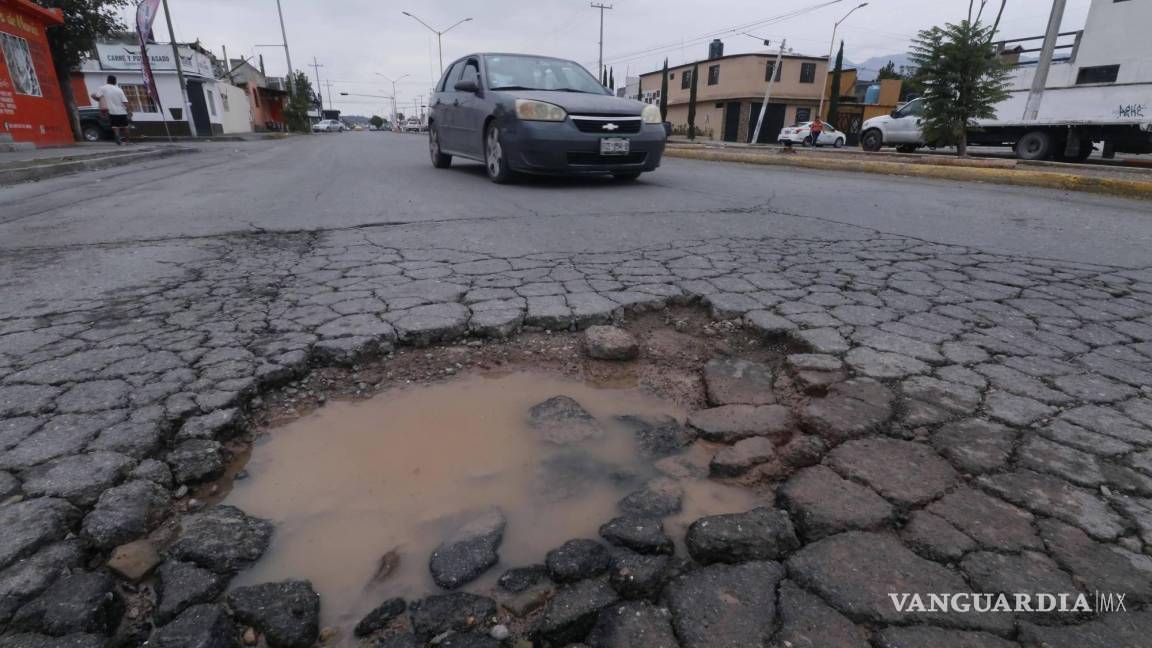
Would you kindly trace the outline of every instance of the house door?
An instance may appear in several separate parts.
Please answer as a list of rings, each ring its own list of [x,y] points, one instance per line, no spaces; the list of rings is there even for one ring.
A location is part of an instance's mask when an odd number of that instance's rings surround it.
[[[758,143],[775,143],[784,124],[786,106],[782,104],[769,104],[765,116]],[[763,103],[754,101],[749,117],[748,135],[749,141],[753,137]]]
[[[739,137],[740,115],[741,106],[740,102],[729,102],[725,105],[723,141],[736,142]]]
[[[196,81],[188,81],[187,86],[192,118],[196,128],[197,132],[200,137],[208,137],[213,135],[209,113],[202,82]]]

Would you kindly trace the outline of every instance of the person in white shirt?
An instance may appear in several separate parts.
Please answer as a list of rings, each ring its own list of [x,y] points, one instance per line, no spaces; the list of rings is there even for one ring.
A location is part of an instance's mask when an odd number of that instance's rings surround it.
[[[125,139],[120,131],[126,131],[129,126],[132,113],[126,95],[117,85],[117,77],[109,75],[106,83],[90,96],[99,103],[102,113],[107,115],[114,134],[117,145],[122,145]]]

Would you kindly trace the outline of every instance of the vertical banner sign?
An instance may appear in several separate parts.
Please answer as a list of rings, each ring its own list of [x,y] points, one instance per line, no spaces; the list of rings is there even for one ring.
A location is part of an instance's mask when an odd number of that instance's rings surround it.
[[[140,46],[141,69],[146,87],[153,101],[159,109],[163,110],[152,69],[149,55],[147,51],[147,44],[152,32],[152,24],[157,14],[161,0],[140,0],[137,10],[136,25]]]

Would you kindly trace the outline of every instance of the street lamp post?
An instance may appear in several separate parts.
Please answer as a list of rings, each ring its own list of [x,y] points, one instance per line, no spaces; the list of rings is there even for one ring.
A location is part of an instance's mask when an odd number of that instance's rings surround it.
[[[832,63],[833,50],[835,46],[836,35],[839,25],[845,21],[854,12],[864,7],[868,6],[869,2],[863,2],[851,10],[840,19],[834,23],[834,28],[829,50],[828,58],[820,98],[819,106],[816,118],[818,120],[823,120],[823,112],[826,90],[827,92],[829,74]]]
[[[283,13],[281,5],[281,0],[277,0],[277,7],[279,15],[279,20],[282,33],[282,39],[288,67],[288,74],[286,78],[288,91],[290,96],[294,95],[293,81],[294,71],[292,64],[286,32]]]
[[[442,36],[461,24],[474,20],[471,17],[462,19],[446,29],[442,30],[437,30],[429,25],[418,17],[406,11],[402,11],[403,14],[415,20],[437,35],[439,55],[440,73],[443,74],[443,67]]]
[[[381,77],[388,81],[392,84],[392,121],[395,125],[398,111],[396,101],[397,91],[397,87],[398,82],[412,75],[406,74],[394,80],[387,76],[377,72],[376,75]]]

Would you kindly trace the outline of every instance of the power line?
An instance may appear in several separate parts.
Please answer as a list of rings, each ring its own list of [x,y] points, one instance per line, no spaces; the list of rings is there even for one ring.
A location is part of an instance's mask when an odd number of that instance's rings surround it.
[[[830,0],[774,16],[706,33],[687,39],[680,40],[620,54],[607,59],[609,63],[619,63],[633,60],[660,53],[677,49],[689,44],[695,44],[724,35],[748,31],[789,20],[841,2],[841,0]]]

